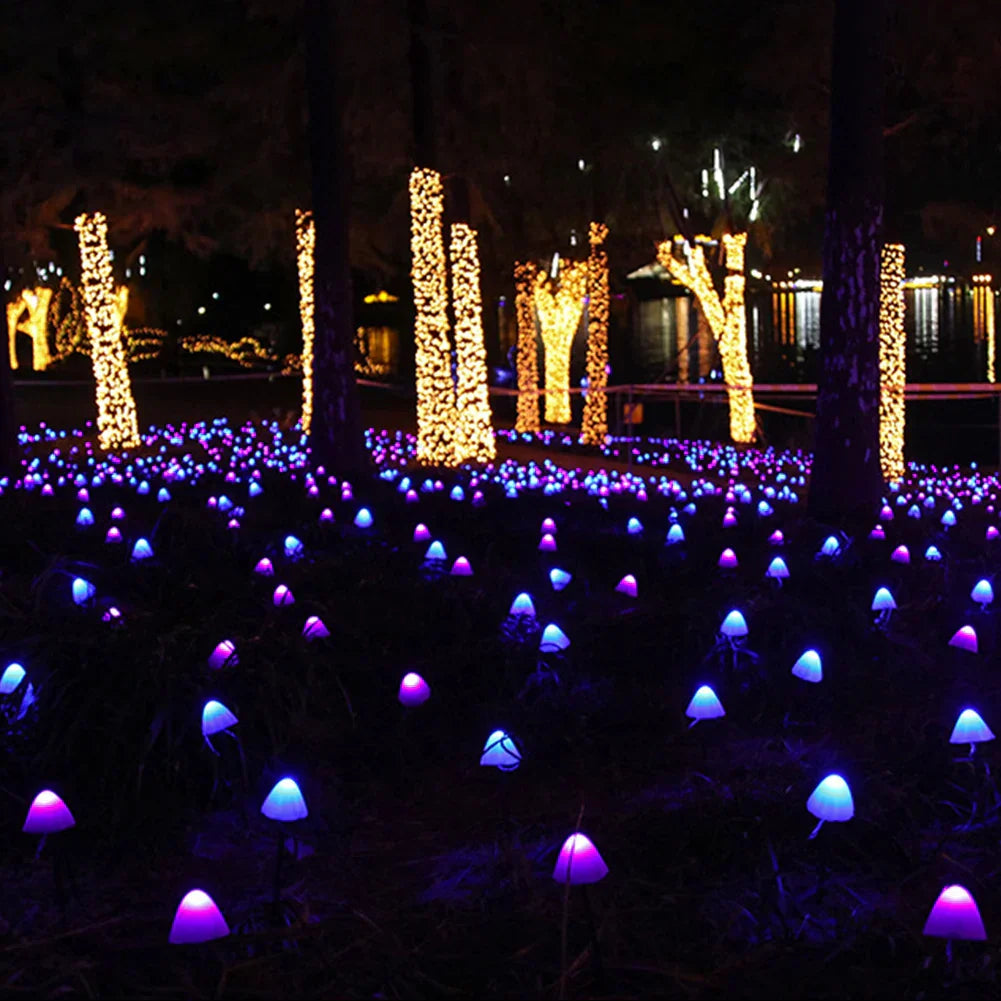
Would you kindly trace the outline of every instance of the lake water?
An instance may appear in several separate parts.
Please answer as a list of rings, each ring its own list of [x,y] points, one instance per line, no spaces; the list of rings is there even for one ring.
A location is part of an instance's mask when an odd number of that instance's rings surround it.
[[[905,290],[905,323],[907,338],[907,378],[909,382],[994,382],[990,369],[998,309],[997,294],[984,285],[962,286],[958,284]],[[721,368],[714,340],[692,298],[683,297],[630,301],[623,297],[614,303],[610,348],[614,383],[696,382],[709,379]],[[756,382],[816,382],[820,332],[820,292],[811,290],[750,291],[747,300],[747,337],[752,372]],[[359,373],[377,380],[403,381],[410,377],[402,369],[401,333],[391,326],[359,327],[356,340],[360,355]],[[499,344],[489,353],[497,362],[512,356],[516,333],[513,303],[503,301],[498,310]],[[586,325],[582,323],[573,345],[570,383],[577,386],[586,366]]]
[[[995,381],[990,369],[997,324],[997,294],[984,285],[965,287],[954,285],[905,290],[905,324],[907,339],[907,382],[978,382]],[[721,365],[710,333],[690,298],[681,297],[636,302],[630,350],[620,359],[616,381],[689,383],[709,378]],[[806,290],[750,293],[747,302],[748,347],[752,372],[757,382],[816,382],[820,332],[820,291]]]

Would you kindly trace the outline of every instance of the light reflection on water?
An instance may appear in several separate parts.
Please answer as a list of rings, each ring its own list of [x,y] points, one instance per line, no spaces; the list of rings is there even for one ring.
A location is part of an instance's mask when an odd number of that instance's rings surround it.
[[[907,337],[907,377],[909,382],[971,382],[994,381],[994,364],[997,294],[982,285],[971,288],[918,288],[905,291],[905,326]],[[815,382],[820,342],[820,292],[807,290],[778,290],[748,294],[748,346],[752,371],[758,382]],[[699,330],[701,314],[686,296],[637,303],[629,378],[633,381],[695,382],[720,368],[719,356],[708,329]]]

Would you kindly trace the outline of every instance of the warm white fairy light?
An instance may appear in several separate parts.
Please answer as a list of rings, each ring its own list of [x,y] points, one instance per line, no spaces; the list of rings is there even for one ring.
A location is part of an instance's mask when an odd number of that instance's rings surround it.
[[[86,321],[90,337],[98,413],[99,446],[103,449],[122,449],[139,444],[136,410],[130,383],[112,274],[111,258],[107,244],[107,222],[101,213],[82,214],[74,221],[80,244],[82,274],[81,283]]]
[[[303,399],[301,424],[303,432],[310,433],[313,407],[313,368],[315,328],[314,321],[314,269],[315,229],[311,211],[297,210],[295,214],[297,261],[299,285],[299,303],[303,348],[301,358]]]
[[[458,422],[455,437],[457,460],[485,463],[495,459],[496,449],[488,391],[488,376],[482,324],[482,308],[480,286],[480,270],[475,230],[462,222],[451,225],[450,252],[453,309],[455,321],[455,342],[457,361],[457,378],[456,401]]]
[[[754,440],[756,427],[753,397],[753,379],[750,369],[747,353],[745,291],[745,259],[746,233],[723,235],[726,271],[723,306],[725,321],[719,347],[728,393],[730,416],[731,436],[735,442],[749,443]]]
[[[457,458],[452,442],[456,419],[455,388],[451,372],[451,355],[448,330],[446,261],[442,234],[443,188],[440,174],[431,169],[415,168],[410,176],[412,275],[414,293],[418,437],[417,456],[419,462],[434,465],[456,465]]]
[[[556,288],[551,278],[543,273],[536,274],[534,301],[544,347],[545,381],[545,420],[552,423],[568,423],[571,419],[569,388],[569,373],[572,344],[580,322],[587,285],[587,262],[562,262]]]
[[[903,289],[905,249],[901,244],[887,244],[882,247],[880,266],[879,360],[880,368],[880,417],[879,430],[880,462],[885,482],[899,481],[904,475],[905,386],[906,382],[904,312],[905,306]]]
[[[725,235],[723,239],[726,271],[723,300],[719,297],[706,264],[702,242],[708,242],[709,237],[698,237],[693,247],[682,236],[658,245],[658,261],[674,279],[694,293],[718,346],[728,393],[731,438],[737,443],[749,443],[754,440],[756,429],[753,393],[753,381],[747,356],[744,257],[746,233]],[[676,243],[684,253],[685,260],[677,258],[674,251]]]
[[[609,232],[606,225],[592,221],[589,231],[590,252],[587,264],[588,332],[586,365],[587,369],[588,389],[582,421],[582,439],[585,444],[603,445],[608,432],[606,385],[607,387],[609,301],[608,257],[602,246]]]
[[[534,297],[534,286],[537,270],[533,264],[526,262],[515,265],[517,337],[516,361],[518,393],[516,422],[515,427],[518,432],[537,432],[540,428],[538,388],[538,365]]]
[[[48,342],[48,317],[49,307],[52,297],[52,289],[41,286],[30,290],[26,289],[22,291],[18,299],[8,303],[6,309],[8,328],[10,366],[13,370],[18,368],[16,345],[16,338],[18,331],[27,334],[32,340],[32,368],[36,371],[43,371],[52,362]],[[27,317],[22,323],[21,318],[26,311]]]

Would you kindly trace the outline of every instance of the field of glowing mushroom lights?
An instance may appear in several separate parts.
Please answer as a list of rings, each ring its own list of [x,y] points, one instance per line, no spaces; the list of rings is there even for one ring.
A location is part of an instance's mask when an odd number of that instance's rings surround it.
[[[1001,702],[993,579],[1001,554],[998,474],[915,464],[854,538],[805,517],[808,456],[676,440],[610,440],[607,457],[631,456],[632,472],[608,471],[580,454],[568,466],[563,435],[499,433],[553,457],[438,473],[414,465],[416,441],[401,432],[367,432],[376,471],[369,480],[345,483],[312,464],[299,431],[217,422],[150,429],[133,452],[104,458],[84,432],[25,431],[26,475],[0,484],[5,829],[0,975],[27,997],[73,992],[119,995],[405,996],[902,997],[954,990],[965,996],[997,996],[996,955],[988,937],[1001,920],[997,856],[1001,800],[991,765]]]

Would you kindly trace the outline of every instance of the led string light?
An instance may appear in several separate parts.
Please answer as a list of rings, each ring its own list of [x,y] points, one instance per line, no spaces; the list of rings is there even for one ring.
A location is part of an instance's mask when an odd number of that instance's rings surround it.
[[[534,301],[545,352],[545,420],[551,423],[568,423],[571,419],[569,387],[569,374],[572,344],[580,322],[587,285],[587,262],[560,262],[558,269],[558,286],[554,289],[552,279],[544,272],[537,273],[535,281]]]
[[[587,444],[603,445],[608,432],[606,385],[607,387],[609,299],[608,257],[602,246],[608,234],[608,227],[601,223],[591,222],[589,230],[590,251],[587,263],[588,330],[586,363],[588,386],[582,421],[582,441]]]
[[[210,353],[222,355],[244,367],[252,367],[275,360],[272,355],[256,338],[246,336],[232,343],[212,335],[185,336],[179,340],[179,349],[192,354],[201,353]]]
[[[455,342],[458,374],[456,391],[458,423],[455,436],[455,447],[458,461],[491,462],[496,457],[496,444],[492,424],[488,390],[487,368],[482,323],[482,308],[480,286],[480,269],[475,230],[462,222],[451,225],[450,252],[453,309],[455,320]]]
[[[706,264],[702,242],[709,242],[709,237],[697,237],[694,247],[681,236],[658,244],[657,260],[676,281],[688,288],[696,297],[719,349],[724,379],[728,392],[731,438],[738,443],[753,443],[756,431],[753,392],[753,381],[747,355],[744,261],[746,234],[726,234],[723,239],[727,274],[724,280],[724,297],[721,301]],[[686,260],[675,257],[675,245],[680,246]]]
[[[442,234],[443,188],[440,174],[432,169],[415,168],[410,175],[412,278],[414,292],[418,439],[417,458],[423,464],[450,466],[458,464],[452,440],[457,417],[448,328],[446,261]]]
[[[885,244],[881,249],[880,274],[879,352],[880,378],[880,412],[879,433],[880,463],[884,480],[889,483],[900,480],[904,475],[905,384],[906,379],[904,315],[905,305],[903,284],[905,249],[901,244]]]
[[[131,389],[112,274],[111,259],[107,244],[107,222],[101,213],[82,214],[74,221],[80,244],[82,274],[81,283],[86,321],[90,338],[92,363],[95,378],[98,415],[99,445],[104,450],[129,448],[139,444],[136,409]]]
[[[51,362],[48,340],[48,312],[53,293],[52,289],[43,286],[21,292],[20,298],[7,304],[7,314],[10,360],[11,369],[17,369],[16,336],[18,332],[26,333],[32,340],[32,370],[41,371],[47,368]],[[24,312],[28,312],[26,318],[22,323],[20,318]]]
[[[517,335],[517,346],[516,359],[518,392],[515,431],[530,433],[540,431],[538,387],[538,365],[536,337],[535,311],[533,291],[537,269],[534,264],[527,262],[515,264]]]
[[[723,239],[726,270],[723,306],[725,321],[719,347],[728,394],[731,436],[735,442],[749,443],[754,441],[756,426],[753,393],[753,380],[747,354],[744,259],[747,234],[724,234]]]
[[[309,434],[313,408],[313,366],[315,329],[314,324],[314,267],[315,229],[311,212],[297,209],[295,215],[297,262],[299,285],[299,302],[303,347],[300,363],[303,394],[301,425],[303,432]]]

